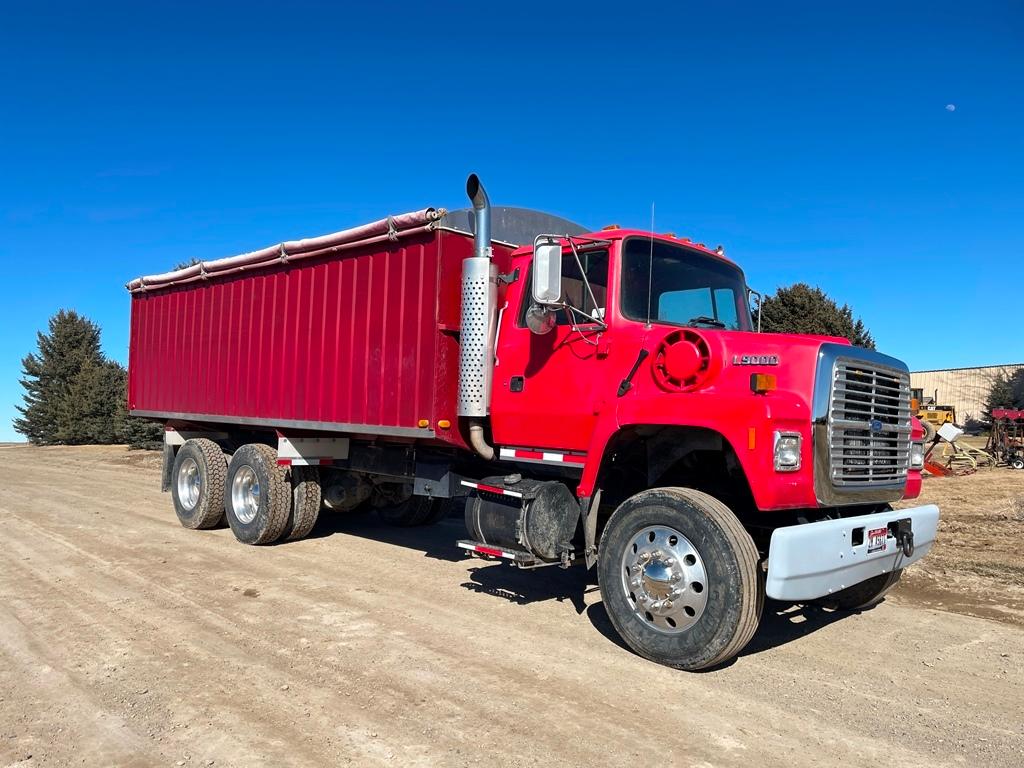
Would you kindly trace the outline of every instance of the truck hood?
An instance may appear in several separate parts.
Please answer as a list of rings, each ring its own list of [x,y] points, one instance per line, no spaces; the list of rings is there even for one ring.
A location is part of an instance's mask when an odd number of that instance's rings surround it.
[[[652,353],[650,362],[655,379],[669,392],[674,388],[659,375],[658,366],[664,364],[665,358],[662,352],[674,342],[680,343],[680,335],[686,342],[695,342],[707,359],[706,369],[697,385],[689,391],[726,396],[751,396],[751,375],[768,374],[775,377],[775,390],[766,396],[765,403],[780,418],[784,410],[789,417],[810,420],[819,352],[824,344],[851,346],[846,338],[819,335],[777,334],[654,326],[646,346]]]

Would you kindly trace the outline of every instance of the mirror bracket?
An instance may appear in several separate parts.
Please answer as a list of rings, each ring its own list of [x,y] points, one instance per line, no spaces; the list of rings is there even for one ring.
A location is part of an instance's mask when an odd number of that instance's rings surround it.
[[[520,268],[516,267],[511,273],[502,274],[498,274],[496,278],[497,282],[502,284],[509,285],[513,284],[519,279],[520,273]]]

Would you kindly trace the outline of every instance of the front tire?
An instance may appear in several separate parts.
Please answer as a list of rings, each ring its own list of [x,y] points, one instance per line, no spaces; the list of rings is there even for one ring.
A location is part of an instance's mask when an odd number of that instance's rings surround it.
[[[764,597],[758,554],[753,541],[732,512],[718,500],[702,492],[684,488],[658,488],[639,493],[620,505],[606,525],[600,541],[598,575],[603,602],[612,624],[629,647],[645,658],[679,669],[698,670],[721,664],[736,655],[750,641],[759,623]]]
[[[172,467],[171,484],[172,499],[176,514],[182,526],[189,529],[209,529],[220,525],[224,517],[224,486],[227,469],[227,462],[221,448],[210,439],[189,439],[179,448]]]
[[[243,543],[256,545],[272,543],[281,537],[289,520],[292,498],[292,490],[284,468],[277,465],[277,451],[264,444],[249,444],[241,447],[233,455],[228,468],[224,492],[224,505],[228,522],[236,538]]]

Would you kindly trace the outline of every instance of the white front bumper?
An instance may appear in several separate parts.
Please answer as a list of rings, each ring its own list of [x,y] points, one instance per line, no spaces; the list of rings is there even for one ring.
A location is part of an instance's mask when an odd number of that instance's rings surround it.
[[[939,517],[939,508],[933,504],[844,519],[822,521],[775,529],[771,537],[766,588],[767,597],[780,600],[801,601],[823,597],[873,577],[911,564],[927,554],[935,540]],[[889,523],[906,519],[911,521],[914,549],[910,557],[904,554],[892,535],[870,537],[869,532],[887,528]],[[854,545],[859,530],[860,544]]]

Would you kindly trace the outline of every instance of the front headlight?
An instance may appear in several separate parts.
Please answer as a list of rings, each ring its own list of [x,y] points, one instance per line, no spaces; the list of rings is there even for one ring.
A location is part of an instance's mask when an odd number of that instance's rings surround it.
[[[802,438],[800,433],[775,431],[774,436],[774,469],[779,472],[791,472],[799,470],[801,466],[801,448]]]
[[[910,450],[910,469],[922,469],[924,465],[924,447],[923,443],[917,442],[912,442]]]

